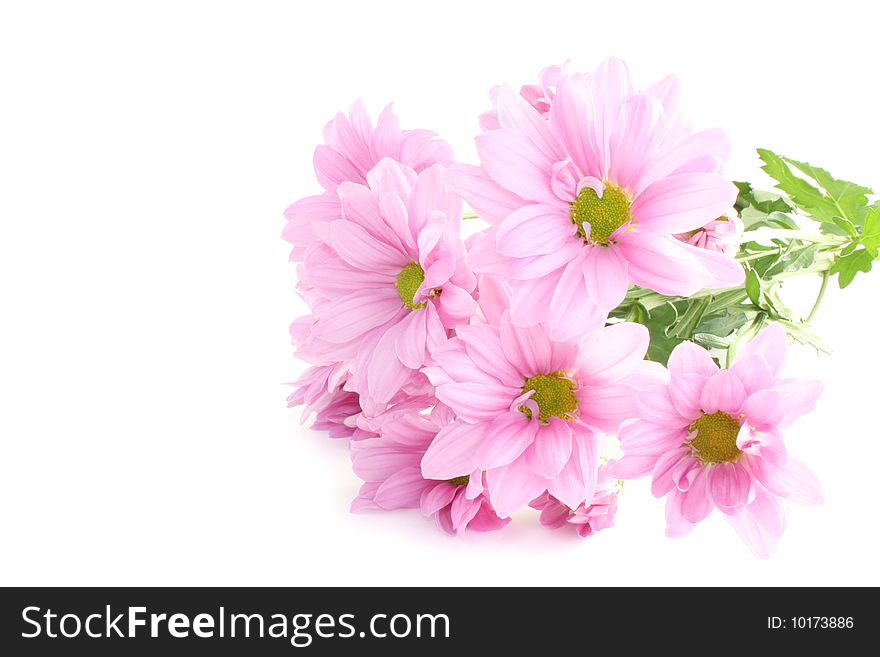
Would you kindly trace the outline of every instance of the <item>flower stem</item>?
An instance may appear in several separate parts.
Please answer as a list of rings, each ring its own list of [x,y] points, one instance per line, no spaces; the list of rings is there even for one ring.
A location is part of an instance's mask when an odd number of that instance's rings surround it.
[[[806,318],[806,322],[811,322],[819,308],[823,299],[831,273],[827,270],[822,273],[822,277],[821,284],[816,299],[812,308]]]

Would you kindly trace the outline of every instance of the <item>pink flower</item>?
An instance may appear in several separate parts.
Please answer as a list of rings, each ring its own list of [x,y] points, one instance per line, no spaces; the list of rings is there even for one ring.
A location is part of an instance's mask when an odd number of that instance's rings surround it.
[[[520,90],[519,95],[523,98],[540,114],[546,118],[549,113],[550,107],[555,95],[556,86],[560,78],[565,74],[566,64],[561,66],[555,65],[547,67],[540,72],[538,83],[534,84],[523,85]],[[481,129],[485,131],[498,129],[501,127],[498,118],[497,107],[493,107],[493,109],[482,114],[479,121]],[[497,98],[501,87],[494,87],[490,92],[490,96],[493,106],[497,106]]]
[[[318,181],[326,190],[323,194],[307,197],[292,204],[284,213],[288,221],[282,233],[283,238],[295,246],[291,256],[291,260],[300,260],[304,257],[306,249],[319,241],[314,229],[314,222],[326,223],[341,218],[339,200],[335,192],[342,182],[366,183],[368,172],[386,156],[419,172],[435,164],[450,165],[454,156],[448,145],[428,130],[401,130],[397,117],[392,113],[390,104],[381,112],[374,129],[360,100],[352,105],[348,118],[340,112],[324,128],[325,144],[316,148],[313,161]]]
[[[457,420],[442,428],[422,459],[423,475],[435,479],[448,479],[462,472],[485,471],[491,503],[499,514],[506,517],[546,491],[573,509],[592,497],[596,487],[598,463],[598,445],[602,432],[615,432],[621,420],[633,416],[636,389],[628,378],[639,372],[648,343],[648,333],[642,325],[622,323],[594,332],[579,342],[551,341],[545,326],[520,327],[512,324],[506,310],[497,325],[479,324],[457,327],[455,337],[436,350],[433,365],[424,369],[436,389],[437,398],[452,409]]]
[[[348,374],[345,364],[340,363],[332,365],[312,366],[293,384],[294,390],[287,398],[288,407],[304,406],[302,418],[303,424],[313,412],[317,417],[311,428],[318,430],[326,430],[332,438],[351,438],[355,431],[354,419],[361,413],[358,395],[342,389]]]
[[[590,503],[581,503],[576,509],[572,509],[548,493],[544,493],[528,505],[540,511],[540,524],[549,529],[557,529],[567,525],[573,526],[581,538],[585,538],[614,525],[617,509],[617,483],[608,475],[607,467],[603,466],[599,469],[597,489]]]
[[[557,81],[547,118],[523,97],[502,86],[497,93],[498,129],[485,131],[476,140],[482,167],[456,165],[449,175],[455,190],[494,228],[471,249],[476,271],[506,276],[516,281],[511,316],[515,324],[528,326],[547,321],[552,338],[566,340],[602,325],[608,312],[621,303],[630,283],[668,295],[689,295],[704,287],[729,287],[743,282],[743,268],[731,258],[675,240],[674,235],[700,228],[732,206],[738,191],[719,171],[728,153],[727,139],[719,129],[691,133],[677,108],[677,84],[669,78],[642,92],[635,91],[624,64],[613,59],[602,64],[593,76],[563,75]]]
[[[354,472],[365,481],[351,507],[354,512],[369,509],[391,510],[405,508],[420,508],[424,517],[433,517],[441,529],[450,534],[462,535],[466,529],[477,531],[490,531],[500,529],[509,522],[509,518],[501,518],[494,511],[485,492],[483,476],[480,472],[467,472],[440,481],[423,478],[419,462],[442,424],[449,421],[448,413],[442,409],[429,415],[409,414],[384,423],[379,437],[352,442],[350,447]]]
[[[316,318],[303,348],[313,357],[332,362],[350,361],[352,374],[346,388],[361,395],[361,407],[370,415],[381,413],[401,389],[414,393],[426,387],[428,382],[419,371],[432,351],[446,340],[448,331],[469,320],[477,305],[471,295],[477,281],[467,265],[464,246],[459,236],[461,201],[447,192],[442,166],[432,166],[418,174],[412,169],[386,158],[367,174],[367,185],[343,181],[337,191],[342,206],[342,219],[313,226],[322,243],[309,250],[301,268],[301,282],[318,301],[314,308]]]
[[[743,347],[730,370],[720,370],[705,350],[688,341],[677,346],[668,359],[670,382],[645,389],[638,399],[639,419],[623,424],[619,434],[624,457],[612,466],[614,475],[625,478],[653,475],[652,490],[656,497],[667,495],[667,535],[680,537],[716,509],[723,513],[758,557],[768,557],[783,530],[784,519],[782,499],[808,504],[821,503],[822,495],[818,481],[806,466],[787,453],[781,431],[814,407],[822,388],[822,383],[779,377],[787,350],[787,337],[780,325],[772,324]]]
[[[700,248],[719,252],[731,257],[735,257],[738,251],[744,225],[734,209],[730,209],[727,213],[711,221],[702,227],[688,232],[675,235],[676,239]]]

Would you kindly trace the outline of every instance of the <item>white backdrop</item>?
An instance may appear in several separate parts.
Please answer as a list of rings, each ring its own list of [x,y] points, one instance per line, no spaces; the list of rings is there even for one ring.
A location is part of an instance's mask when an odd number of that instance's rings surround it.
[[[788,431],[789,448],[813,465],[826,487],[824,507],[794,509],[774,559],[757,561],[717,513],[682,540],[665,539],[662,501],[651,498],[646,481],[627,485],[616,528],[583,542],[567,531],[547,532],[527,513],[501,533],[452,540],[414,512],[351,516],[347,507],[358,488],[344,444],[298,427],[299,412],[285,409],[285,386],[301,368],[292,359],[286,327],[304,308],[295,298],[287,245],[279,239],[286,205],[317,190],[310,159],[325,120],[360,96],[374,115],[392,99],[405,127],[430,127],[445,137],[464,161],[475,161],[472,138],[492,84],[529,82],[543,66],[569,58],[587,70],[612,53],[627,59],[638,81],[649,82],[673,71],[682,78],[692,114],[700,124],[726,126],[735,145],[730,176],[762,181],[753,147],[762,146],[829,168],[836,175],[880,188],[876,32],[880,11],[863,2],[739,2],[725,10],[711,3],[475,2],[296,2],[4,3],[0,13],[0,532],[0,584],[234,585],[428,584],[694,584],[880,584],[878,558],[877,304],[880,272],[858,279],[848,290],[831,289],[816,324],[836,352],[831,358],[800,350],[790,371],[825,378],[827,388],[818,410]],[[818,281],[808,280],[791,292],[808,305]]]

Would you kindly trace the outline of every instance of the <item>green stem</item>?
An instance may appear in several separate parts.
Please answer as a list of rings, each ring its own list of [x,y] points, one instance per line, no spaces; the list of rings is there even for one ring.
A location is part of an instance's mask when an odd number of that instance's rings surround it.
[[[774,239],[807,241],[817,243],[843,243],[849,240],[846,238],[817,233],[809,231],[786,229],[761,228],[744,232],[739,240],[743,243],[755,240],[767,240]]]
[[[470,220],[477,219],[480,217],[475,212],[468,210],[467,210],[463,212],[462,216],[462,220]]]
[[[812,321],[821,304],[824,297],[830,276],[829,271],[822,272],[822,278],[821,283],[815,302],[806,319],[808,323]]]

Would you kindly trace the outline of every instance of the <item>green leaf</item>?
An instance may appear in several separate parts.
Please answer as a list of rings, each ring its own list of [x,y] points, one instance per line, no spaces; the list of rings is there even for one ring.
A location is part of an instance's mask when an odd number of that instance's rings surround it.
[[[830,270],[830,274],[839,273],[838,282],[841,289],[847,287],[853,280],[856,275],[859,271],[866,273],[870,272],[872,265],[872,257],[866,250],[862,249],[853,251],[847,255],[837,258],[832,266]]]
[[[869,209],[865,217],[863,230],[862,231],[861,241],[864,246],[869,249],[876,249],[880,248],[880,206],[874,206]]]
[[[666,302],[650,310],[648,319],[645,324],[649,331],[650,341],[647,353],[647,359],[666,365],[671,352],[682,340],[678,338],[669,336],[667,332],[674,325],[678,318],[678,312],[672,303]]]
[[[761,280],[757,272],[753,269],[749,269],[746,274],[745,287],[749,298],[755,306],[761,307]]]
[[[695,299],[689,302],[684,312],[673,327],[668,331],[669,335],[680,338],[684,340],[690,339],[695,327],[700,321],[707,307],[711,301],[711,296],[704,297]]]
[[[833,222],[845,232],[845,235],[855,238],[860,237],[857,230],[851,221],[842,217],[834,217]]]
[[[839,213],[840,217],[846,218],[856,225],[861,225],[864,219],[867,202],[867,195],[872,194],[872,189],[847,181],[835,179],[826,170],[786,157],[784,160],[818,183],[825,193],[833,202]]]
[[[867,204],[867,195],[872,193],[870,189],[850,182],[833,178],[827,171],[803,162],[780,156],[766,149],[758,149],[759,156],[766,165],[762,169],[777,182],[777,187],[786,193],[796,205],[820,222],[833,224],[835,216],[846,219],[856,226],[860,226],[863,222]],[[794,167],[817,184],[818,188],[800,176],[795,174],[789,165]]]

